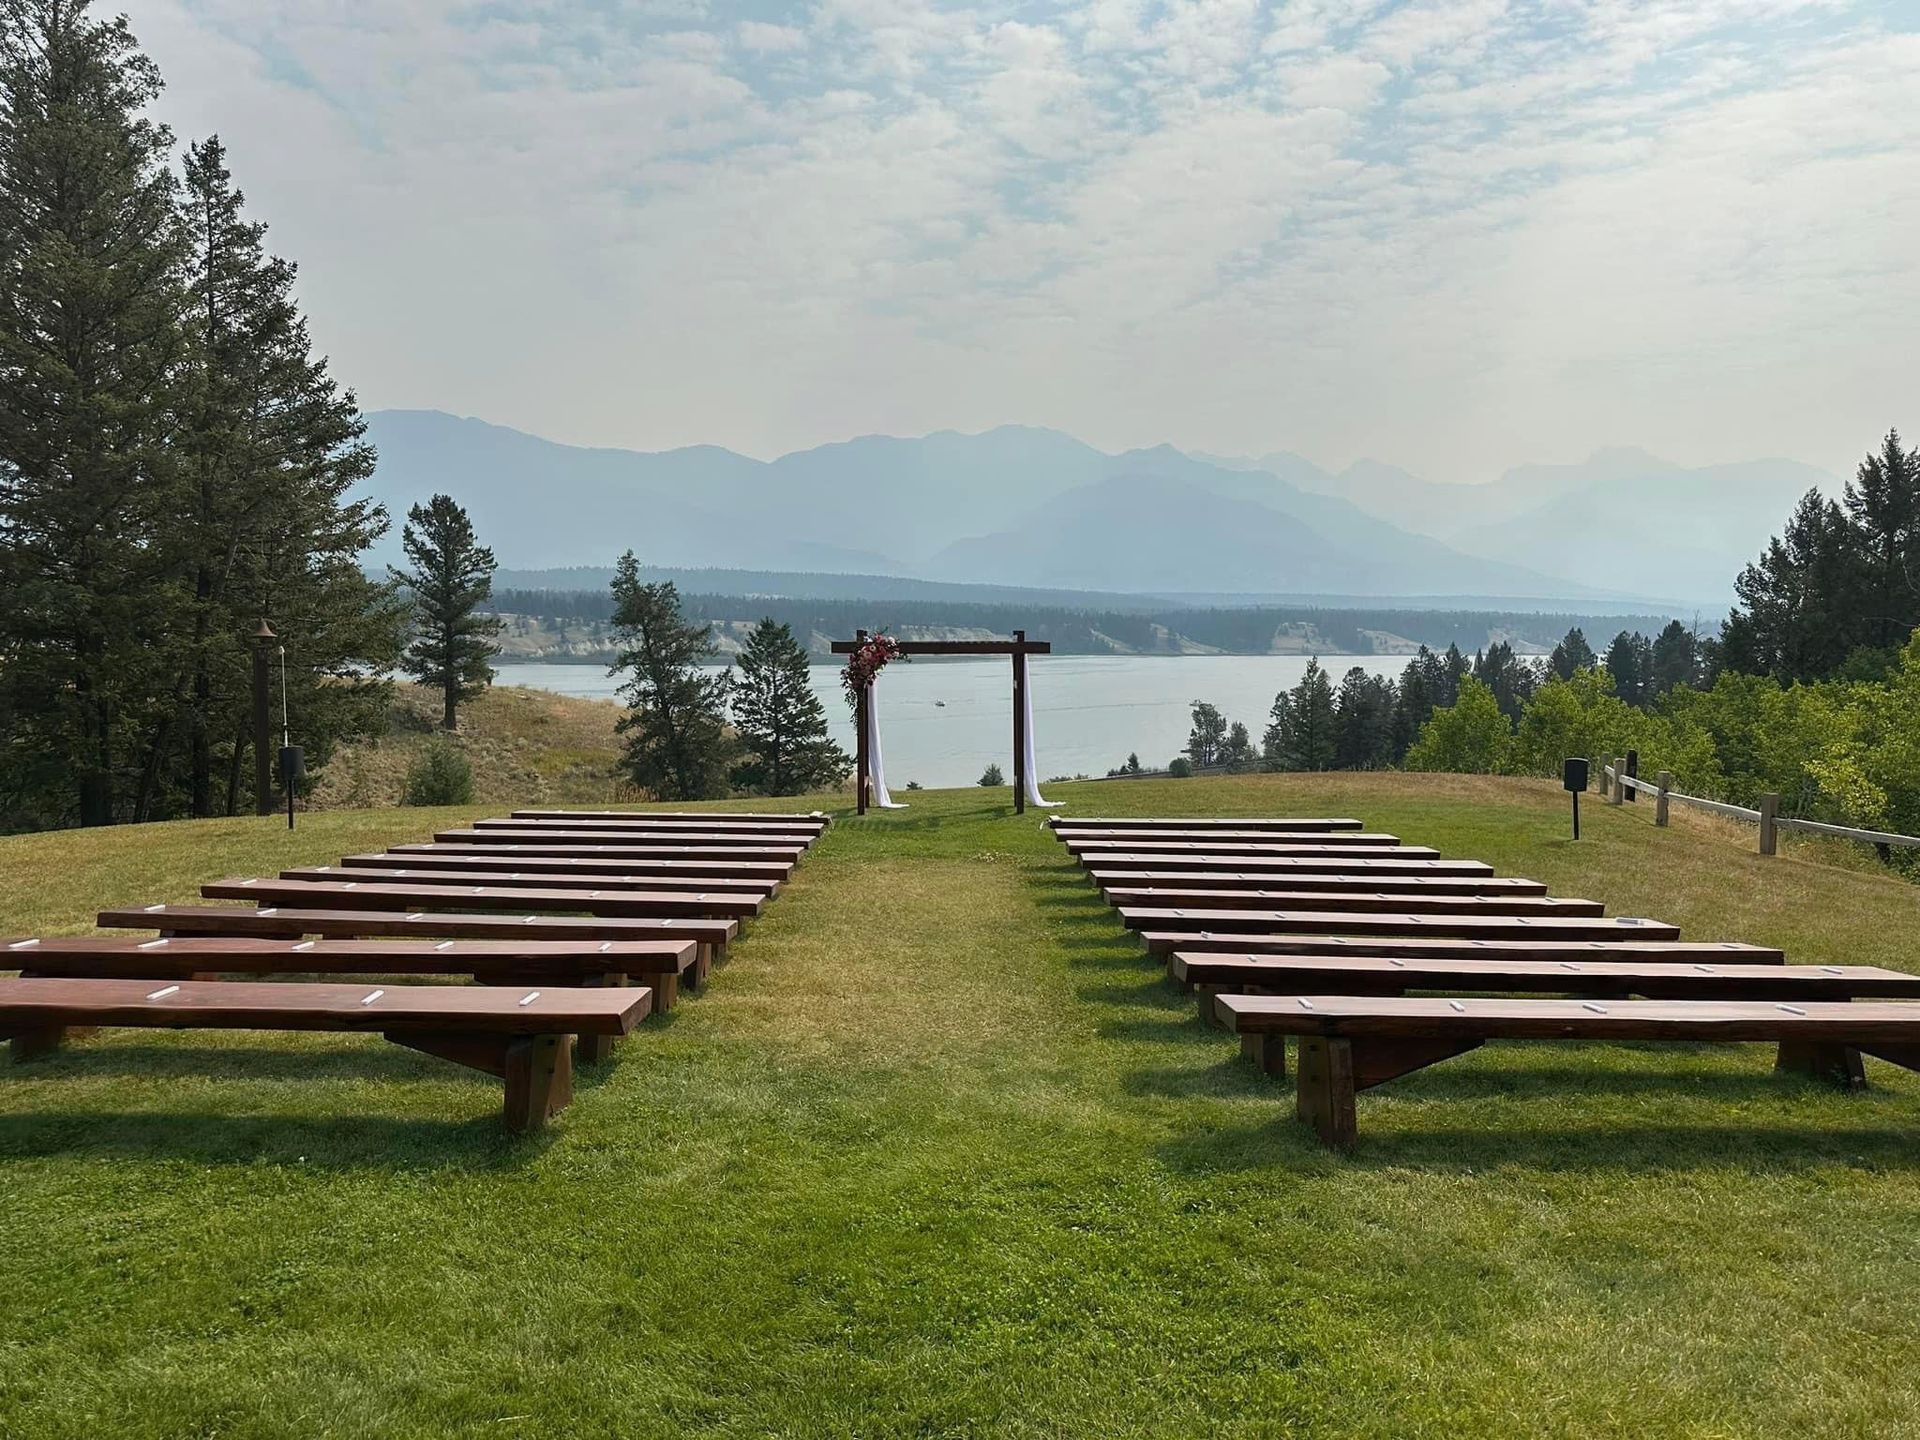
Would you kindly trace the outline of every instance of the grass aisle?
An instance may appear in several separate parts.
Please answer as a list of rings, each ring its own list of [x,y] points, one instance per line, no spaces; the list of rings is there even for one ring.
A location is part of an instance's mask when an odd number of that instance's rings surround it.
[[[702,996],[633,1036],[543,1141],[500,1136],[492,1084],[374,1039],[114,1031],[0,1078],[0,1436],[415,1435],[561,1432],[650,1436],[1750,1435],[1893,1434],[1920,1429],[1919,1083],[1870,1061],[1875,1091],[1851,1097],[1775,1077],[1763,1049],[1494,1046],[1364,1097],[1358,1157],[1328,1156],[1290,1122],[1290,1092],[1256,1078],[1162,981],[1042,828],[978,792],[915,795],[912,810],[837,824]],[[1705,830],[1653,831],[1640,814],[1598,813],[1580,849],[1564,843],[1563,801],[1546,786],[1379,777],[1083,787],[1077,809],[1172,813],[1341,813],[1712,937],[1788,943],[1796,959],[1903,964],[1918,892],[1900,883],[1785,859],[1766,869]],[[128,898],[189,898],[200,879],[414,837],[429,824],[417,811],[325,815],[291,841],[242,822],[0,842],[0,925],[82,929],[93,907]]]

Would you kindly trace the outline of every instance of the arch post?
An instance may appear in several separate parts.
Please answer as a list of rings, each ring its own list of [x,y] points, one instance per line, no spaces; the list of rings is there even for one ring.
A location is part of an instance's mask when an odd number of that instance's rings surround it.
[[[855,706],[856,746],[856,813],[863,816],[868,812],[870,787],[869,710],[871,702],[871,685],[861,687],[857,694]],[[857,631],[856,646],[864,645],[868,637],[866,630]]]
[[[1013,679],[1013,737],[1014,751],[1012,768],[1015,814],[1025,814],[1027,789],[1025,768],[1027,656],[1023,648],[1016,648],[1012,655]],[[1024,629],[1013,631],[1017,647],[1023,647],[1027,641]]]

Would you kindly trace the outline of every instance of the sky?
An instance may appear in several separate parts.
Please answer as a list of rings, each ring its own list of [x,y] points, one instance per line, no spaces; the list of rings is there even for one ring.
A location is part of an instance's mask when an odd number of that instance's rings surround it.
[[[1047,424],[1110,450],[1164,442],[1227,455],[1293,450],[1325,465],[1371,456],[1437,480],[1484,480],[1522,461],[1574,461],[1604,445],[1637,445],[1688,465],[1782,455],[1844,474],[1891,424],[1920,432],[1920,0],[1154,0],[955,4],[916,0],[124,0],[134,29],[169,81],[160,111],[184,140],[217,131],[275,250],[297,261],[313,334],[366,407],[444,408],[573,443],[651,449],[711,442],[763,457],[853,435]]]

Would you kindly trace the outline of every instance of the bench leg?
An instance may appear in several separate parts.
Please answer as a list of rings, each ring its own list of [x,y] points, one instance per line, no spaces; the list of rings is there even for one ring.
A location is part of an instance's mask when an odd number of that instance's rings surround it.
[[[9,1032],[11,1056],[13,1063],[24,1063],[55,1052],[74,1033],[66,1027],[55,1026]]]
[[[1352,1149],[1356,1142],[1357,1130],[1353,1054],[1351,1041],[1318,1036],[1302,1036],[1299,1041],[1296,1111],[1298,1119],[1312,1128],[1322,1143],[1335,1149]]]
[[[1796,1073],[1837,1084],[1848,1089],[1864,1088],[1866,1081],[1860,1052],[1852,1047],[1838,1044],[1807,1041],[1784,1041],[1779,1044],[1776,1061],[1776,1071]]]
[[[1286,1035],[1249,1032],[1241,1035],[1242,1054],[1266,1076],[1283,1080],[1287,1073]]]
[[[566,1107],[572,1100],[572,1036],[565,1034],[502,1037],[494,1035],[453,1032],[388,1032],[384,1036],[391,1042],[500,1077],[505,1081],[504,1122],[508,1130],[519,1133],[540,1129],[547,1119]]]
[[[680,977],[673,973],[647,974],[645,982],[653,992],[650,1013],[665,1013],[673,1008],[679,997]]]
[[[505,1088],[504,1122],[509,1132],[524,1133],[541,1129],[549,1118],[572,1102],[572,1055],[567,1035],[539,1035],[513,1038],[506,1045],[504,1072]]]
[[[1216,1029],[1224,1028],[1215,1003],[1219,990],[1210,987],[1189,985],[1187,988],[1193,993],[1196,1001],[1199,1018],[1203,1024]]]
[[[574,1055],[576,1062],[586,1064],[602,1064],[611,1058],[616,1037],[604,1034],[576,1036]],[[617,988],[626,986],[627,976],[620,972],[610,972],[602,975],[585,977],[582,988]]]

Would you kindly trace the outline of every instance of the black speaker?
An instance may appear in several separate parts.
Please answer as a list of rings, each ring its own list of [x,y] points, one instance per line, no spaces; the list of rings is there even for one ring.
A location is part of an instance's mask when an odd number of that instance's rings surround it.
[[[305,778],[304,753],[302,746],[284,746],[279,751],[279,765],[283,786],[290,787],[300,780]]]
[[[1563,786],[1566,790],[1577,794],[1587,791],[1589,784],[1589,761],[1585,758],[1566,758],[1563,763]]]

